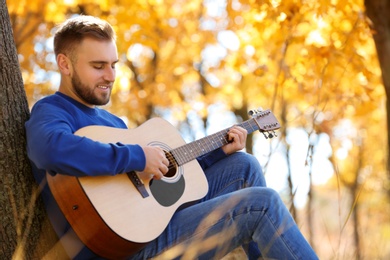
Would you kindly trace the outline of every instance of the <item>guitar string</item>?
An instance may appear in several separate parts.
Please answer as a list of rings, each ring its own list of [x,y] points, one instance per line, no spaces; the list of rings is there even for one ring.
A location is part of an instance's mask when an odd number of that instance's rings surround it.
[[[170,170],[176,168],[176,164],[183,165],[179,162],[183,157],[184,163],[192,157],[185,155],[188,153],[182,151],[186,145],[187,146],[194,149],[190,150],[191,151],[195,150],[199,156],[205,151],[208,152],[216,149],[228,143],[229,141],[227,137],[227,133],[229,129],[226,129],[206,137],[204,140],[212,140],[209,142],[202,142],[206,145],[201,146],[203,143],[199,140],[193,143],[190,143],[166,153],[168,157],[170,164],[168,168]],[[252,130],[253,133],[253,124],[248,120],[239,125],[243,127],[247,130]],[[172,155],[173,151],[178,152],[175,154],[181,158],[175,158],[173,154]],[[218,137],[222,135],[221,139]],[[213,146],[217,144],[217,147]],[[206,146],[206,150],[204,149]]]
[[[186,146],[192,148],[191,153],[194,149],[199,156],[203,154],[216,149],[228,143],[230,141],[225,137],[227,137],[227,133],[229,129],[226,129],[201,139],[195,142],[190,143],[167,152],[166,151],[166,156],[169,162],[168,170],[171,170],[193,159],[189,156],[187,152],[183,151]],[[257,130],[258,126],[254,119],[250,119],[237,125],[246,129],[249,134]],[[211,139],[211,142],[205,142],[205,140],[208,140]],[[202,141],[206,144],[202,146]],[[213,146],[217,143],[217,147]],[[221,139],[218,137],[222,135]],[[175,152],[177,157],[173,154]],[[184,161],[180,161],[181,158]]]
[[[209,142],[202,142],[206,144],[205,145],[201,147],[199,146],[203,143],[201,142],[197,142],[193,143],[190,143],[172,150],[173,151],[166,152],[166,155],[169,162],[170,163],[168,167],[169,170],[176,168],[176,165],[181,165],[188,161],[193,157],[186,155],[188,153],[181,151],[184,149],[183,147],[187,146],[191,148],[191,153],[193,150],[197,154],[202,155],[202,153],[214,150],[218,148],[213,145],[211,148]],[[210,143],[215,144],[216,141],[213,140],[217,138],[216,137],[214,133],[213,135],[206,137],[206,139],[212,139]],[[221,138],[224,140],[226,145],[228,141],[226,137]],[[173,154],[174,150],[175,151],[178,158],[176,158]],[[223,144],[224,144],[220,139],[220,138],[217,139]],[[215,134],[221,134],[219,133],[221,132],[217,133]],[[182,159],[184,160],[179,160]]]

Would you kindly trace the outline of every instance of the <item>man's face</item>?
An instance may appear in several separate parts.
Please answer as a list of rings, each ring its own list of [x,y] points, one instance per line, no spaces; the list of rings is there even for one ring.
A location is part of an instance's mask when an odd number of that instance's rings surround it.
[[[116,75],[115,66],[118,60],[116,44],[112,41],[100,41],[88,38],[85,38],[74,52],[74,59],[72,62],[73,72],[71,76],[72,91],[76,100],[88,106],[103,105],[107,104],[110,98],[111,92]]]

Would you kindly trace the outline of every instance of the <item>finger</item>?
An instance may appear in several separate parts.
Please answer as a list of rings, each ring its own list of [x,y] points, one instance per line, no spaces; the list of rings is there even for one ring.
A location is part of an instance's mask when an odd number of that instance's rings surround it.
[[[241,127],[240,127],[237,126],[232,129],[232,134],[233,132],[236,136],[236,138],[240,138],[237,140],[240,142],[244,142],[246,140],[247,134],[247,130]]]
[[[236,127],[233,129],[234,133],[235,133],[241,136],[246,136],[247,134],[247,130],[241,127],[237,127],[239,126]]]
[[[162,165],[159,169],[159,170],[164,176],[168,171],[168,167],[166,165]]]
[[[245,145],[246,138],[244,133],[242,132],[238,132],[240,133],[231,133],[231,136],[232,140],[230,140],[230,144],[234,146],[237,150],[243,149]]]
[[[170,164],[169,160],[165,157],[164,157],[162,162],[165,166],[169,166]]]
[[[159,180],[164,176],[162,172],[158,169],[154,175],[153,174],[153,179]]]
[[[233,129],[229,134],[229,141],[234,142],[240,142],[241,136],[240,137],[240,132],[237,131]]]

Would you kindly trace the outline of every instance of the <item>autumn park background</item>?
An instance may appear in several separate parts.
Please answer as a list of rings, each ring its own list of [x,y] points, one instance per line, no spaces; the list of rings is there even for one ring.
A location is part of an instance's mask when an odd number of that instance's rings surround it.
[[[248,118],[247,111],[261,107],[272,110],[282,127],[271,141],[258,132],[249,136],[246,151],[254,154],[262,164],[269,186],[279,192],[308,240],[322,259],[390,259],[390,184],[388,142],[389,107],[386,89],[390,89],[390,4],[385,0],[306,0],[190,0],[0,0],[1,10],[0,18],[1,90],[1,219],[1,259],[32,259],[48,257],[58,245],[55,237],[48,235],[50,229],[39,199],[39,189],[33,182],[23,148],[23,123],[28,117],[28,109],[39,99],[57,90],[59,79],[52,44],[55,25],[72,16],[80,14],[94,15],[109,21],[116,29],[120,63],[117,67],[117,78],[111,101],[105,108],[123,118],[131,129],[154,117],[163,117],[176,126],[186,140],[191,141],[225,128]]]

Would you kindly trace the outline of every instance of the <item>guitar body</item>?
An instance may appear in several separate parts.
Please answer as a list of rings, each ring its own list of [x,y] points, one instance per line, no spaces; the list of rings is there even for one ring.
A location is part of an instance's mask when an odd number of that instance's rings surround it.
[[[129,173],[118,174],[113,176],[85,177],[78,178],[61,174],[53,176],[47,174],[48,183],[53,194],[62,211],[76,233],[86,246],[99,255],[108,258],[115,259],[124,258],[138,251],[148,242],[159,236],[165,229],[176,210],[184,204],[203,198],[208,192],[207,180],[200,166],[195,159],[181,166],[176,165],[173,171],[160,180],[152,180],[151,176],[143,173],[132,173],[142,185],[142,193],[131,180]],[[122,129],[100,126],[89,126],[79,130],[74,134],[84,136],[96,141],[108,143],[138,144],[142,146],[149,145],[162,147],[166,151],[182,146],[185,142],[175,128],[165,120],[158,118],[154,118],[135,129]]]

